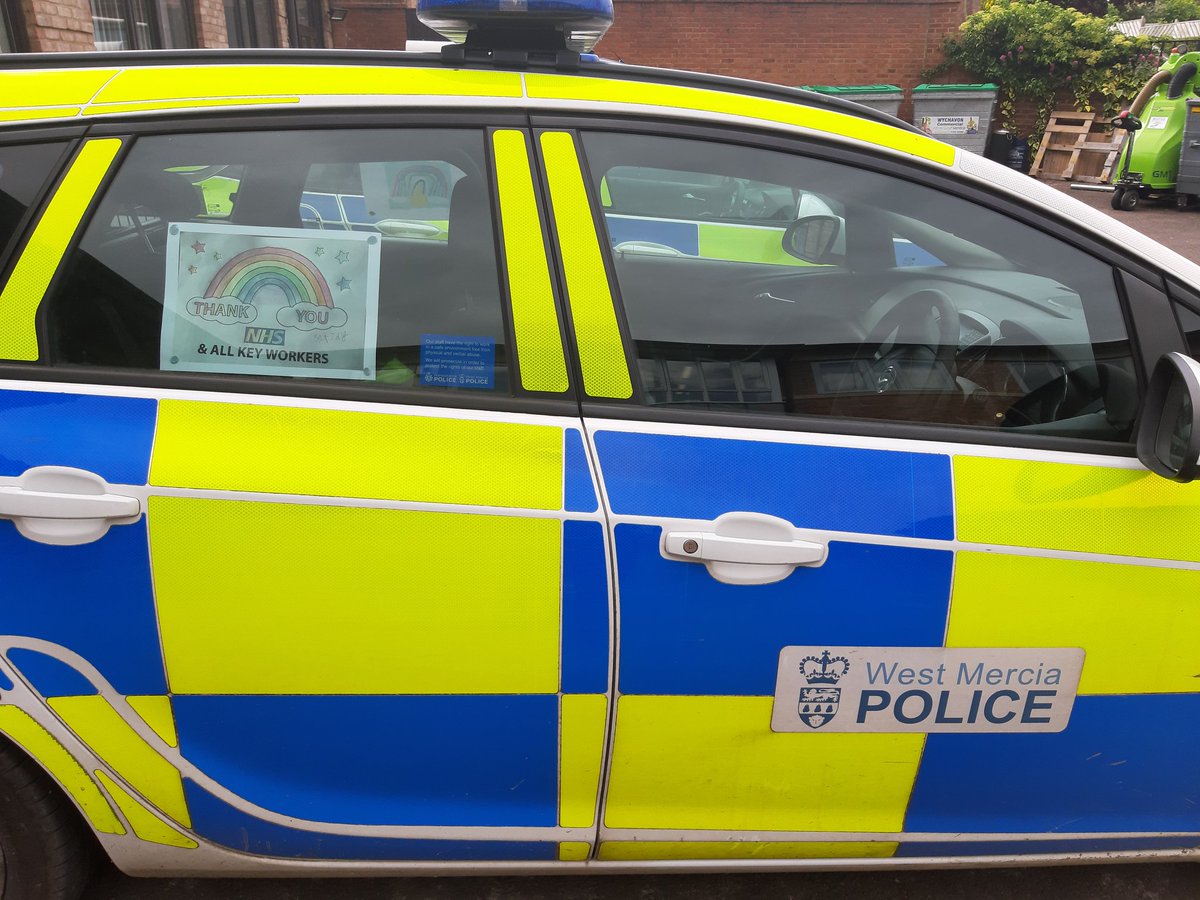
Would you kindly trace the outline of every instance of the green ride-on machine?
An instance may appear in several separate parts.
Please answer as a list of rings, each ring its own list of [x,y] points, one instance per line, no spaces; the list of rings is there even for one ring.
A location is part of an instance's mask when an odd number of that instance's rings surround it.
[[[1190,194],[1176,192],[1182,142],[1189,115],[1188,99],[1195,99],[1200,52],[1186,52],[1186,47],[1177,47],[1154,75],[1145,84],[1129,108],[1112,120],[1113,127],[1127,132],[1115,171],[1111,204],[1113,209],[1133,211],[1142,199],[1175,195],[1180,209],[1188,204]]]

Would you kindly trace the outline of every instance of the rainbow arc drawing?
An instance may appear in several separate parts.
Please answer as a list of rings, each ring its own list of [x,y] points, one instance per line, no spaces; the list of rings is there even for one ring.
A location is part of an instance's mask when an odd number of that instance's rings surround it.
[[[277,247],[251,248],[236,255],[220,269],[210,282],[204,294],[205,298],[233,297],[250,304],[258,292],[268,286],[280,289],[291,307],[303,302],[332,309],[335,305],[326,279],[309,259],[291,250]]]

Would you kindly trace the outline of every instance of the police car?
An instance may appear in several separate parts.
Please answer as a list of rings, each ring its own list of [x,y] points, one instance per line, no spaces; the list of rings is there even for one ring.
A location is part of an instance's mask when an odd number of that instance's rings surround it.
[[[1200,365],[1200,267],[1057,192],[858,105],[770,85],[606,63],[587,55],[612,15],[608,2],[422,2],[420,14],[460,42],[434,54],[261,52],[11,57],[0,66],[0,821],[5,900],[77,895],[94,845],[129,874],[253,875],[591,871],[945,865],[1186,856],[1200,845],[1200,528]]]

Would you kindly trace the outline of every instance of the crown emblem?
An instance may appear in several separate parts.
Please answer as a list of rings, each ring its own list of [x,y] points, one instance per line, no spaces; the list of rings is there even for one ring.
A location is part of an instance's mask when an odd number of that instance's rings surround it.
[[[820,657],[808,656],[803,658],[800,665],[801,673],[809,684],[835,685],[848,671],[850,667],[848,659],[842,656],[832,657],[827,649]]]

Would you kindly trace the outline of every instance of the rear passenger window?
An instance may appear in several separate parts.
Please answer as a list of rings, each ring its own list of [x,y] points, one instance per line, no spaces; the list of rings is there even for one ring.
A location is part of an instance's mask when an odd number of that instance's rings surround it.
[[[52,144],[28,144],[0,147],[0,260],[4,257],[6,251],[15,240],[21,221],[62,154],[65,144],[56,143]]]
[[[508,392],[507,347],[483,138],[476,130],[346,130],[156,136],[138,139],[100,203],[51,301],[50,331],[58,362],[167,371],[377,382],[416,389]]]
[[[643,403],[680,408],[972,426],[1003,432],[1129,441],[1139,390],[1111,266],[1037,229],[946,192],[848,165],[770,150],[675,138],[593,132],[583,140],[612,250],[616,276],[635,351]]]

